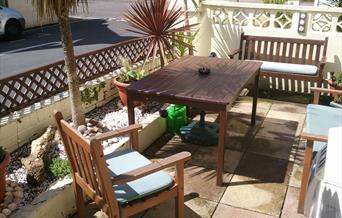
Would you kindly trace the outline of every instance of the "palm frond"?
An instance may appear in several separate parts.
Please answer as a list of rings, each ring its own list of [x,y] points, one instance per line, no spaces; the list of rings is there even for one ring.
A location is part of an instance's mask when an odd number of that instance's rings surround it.
[[[68,14],[71,12],[76,13],[77,11],[77,7],[78,5],[82,5],[83,10],[87,10],[88,6],[88,1],[86,0],[31,0],[32,4],[37,12],[37,16],[40,17],[45,17],[52,18],[56,16]]]
[[[192,32],[197,25],[198,24],[184,25],[182,24],[186,21],[185,14],[180,6],[179,8],[176,0],[139,0],[139,1],[131,3],[130,8],[126,14],[125,12],[125,17],[128,23],[133,29],[126,29],[128,31],[141,35],[142,39],[149,35],[152,39],[144,53],[138,55],[147,55],[147,57],[152,54],[153,61],[159,53],[163,63],[167,63],[166,54],[173,56],[177,54],[174,50],[172,43],[174,41],[178,44],[182,44],[183,46],[192,47],[192,44],[181,42],[176,37],[181,33],[186,37],[185,32]],[[137,59],[141,56],[138,56]],[[145,52],[148,51],[147,54]]]

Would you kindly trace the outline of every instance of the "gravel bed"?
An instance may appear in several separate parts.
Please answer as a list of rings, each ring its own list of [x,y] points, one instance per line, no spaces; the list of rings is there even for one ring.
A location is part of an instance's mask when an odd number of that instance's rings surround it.
[[[41,193],[45,191],[53,182],[57,181],[57,178],[49,177],[38,187],[33,187],[29,186],[26,180],[26,176],[27,172],[21,163],[21,159],[29,155],[31,148],[29,144],[23,146],[11,154],[12,160],[7,169],[6,180],[9,182],[13,182],[19,185],[23,189],[24,195],[23,200],[19,203],[18,208],[22,207],[29,202],[30,202]],[[87,114],[87,121],[91,120],[101,124],[101,132],[97,132],[96,134],[124,127],[128,125],[127,108],[122,106],[122,105],[118,98],[116,98],[103,106],[94,110]],[[138,123],[159,110],[164,105],[152,102],[135,108],[136,123]],[[56,133],[52,148],[48,154],[48,158],[60,157],[66,160],[66,154],[57,134]],[[103,144],[105,148],[120,142],[120,137]],[[93,128],[93,126],[89,126],[87,122],[87,128]],[[88,134],[87,137],[91,137]]]

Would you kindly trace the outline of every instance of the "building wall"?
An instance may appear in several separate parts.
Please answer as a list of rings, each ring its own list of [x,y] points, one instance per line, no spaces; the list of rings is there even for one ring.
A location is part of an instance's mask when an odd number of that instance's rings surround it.
[[[30,28],[44,25],[49,24],[56,23],[56,19],[46,19],[48,18],[39,19],[31,3],[31,0],[12,0],[8,1],[8,7],[11,8],[12,8],[20,12],[21,12],[25,19],[26,23],[26,28]]]

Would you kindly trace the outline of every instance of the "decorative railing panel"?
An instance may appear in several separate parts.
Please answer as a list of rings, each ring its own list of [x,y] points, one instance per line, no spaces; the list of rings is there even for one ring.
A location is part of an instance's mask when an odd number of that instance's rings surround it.
[[[31,70],[23,73],[0,80],[0,116],[4,116],[13,112],[31,105],[42,100],[57,94],[68,89],[68,80],[64,61],[59,61],[54,63]],[[138,58],[139,54],[144,54],[149,43],[150,39],[134,39],[125,41],[103,49],[101,49],[76,56],[77,72],[81,83],[91,80],[111,72],[121,67],[120,57],[125,57],[133,61]]]
[[[203,1],[203,7],[209,9],[209,15],[215,24],[229,24],[238,25],[242,27],[266,28],[295,30],[297,31],[300,20],[300,14],[306,13],[307,17],[304,21],[308,32],[341,32],[342,26],[342,9],[338,8],[302,6],[288,5],[255,4],[251,3],[239,3],[223,1]]]

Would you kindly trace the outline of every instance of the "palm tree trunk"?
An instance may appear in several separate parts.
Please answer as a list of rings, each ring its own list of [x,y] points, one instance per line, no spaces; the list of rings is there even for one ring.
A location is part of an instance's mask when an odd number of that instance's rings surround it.
[[[71,106],[71,110],[72,120],[75,127],[77,127],[85,123],[85,115],[84,110],[82,106],[80,91],[79,86],[79,79],[77,75],[76,59],[75,58],[71,30],[68,13],[63,11],[58,18],[61,36],[61,40],[65,58],[65,63],[67,71],[68,83]]]

